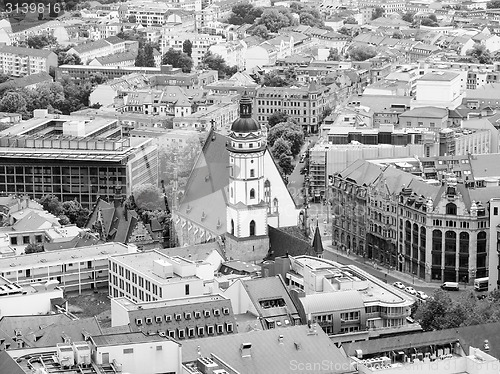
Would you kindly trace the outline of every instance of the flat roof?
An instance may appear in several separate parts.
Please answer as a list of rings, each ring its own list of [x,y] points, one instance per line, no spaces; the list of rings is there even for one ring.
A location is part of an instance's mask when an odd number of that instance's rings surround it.
[[[180,265],[191,265],[196,266],[196,264],[190,262],[190,261],[176,257],[170,257],[154,250],[153,251],[149,251],[137,253],[131,253],[112,257],[117,262],[123,264],[136,271],[145,275],[159,283],[170,283],[193,279],[202,279],[195,275],[189,276],[179,276],[174,271],[172,278],[164,278],[157,275],[153,272],[153,265],[154,261],[159,261],[171,263],[176,262]]]
[[[189,305],[205,303],[215,301],[228,300],[226,297],[220,294],[214,294],[212,295],[207,295],[191,296],[179,298],[136,303],[125,297],[114,298],[114,301],[124,307],[127,311],[144,310],[162,308],[183,305]]]
[[[86,261],[88,259],[103,258],[107,258],[114,255],[119,255],[128,253],[129,249],[125,244],[112,242],[108,243],[83,247],[30,254],[13,257],[0,258],[0,269],[2,272],[19,270],[29,268],[47,267],[54,263],[68,262],[73,263]]]

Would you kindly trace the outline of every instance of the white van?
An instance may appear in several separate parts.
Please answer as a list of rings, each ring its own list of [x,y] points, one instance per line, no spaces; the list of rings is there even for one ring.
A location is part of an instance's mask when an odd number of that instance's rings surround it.
[[[459,289],[459,283],[457,282],[444,282],[441,286],[442,289],[445,290],[458,291]]]

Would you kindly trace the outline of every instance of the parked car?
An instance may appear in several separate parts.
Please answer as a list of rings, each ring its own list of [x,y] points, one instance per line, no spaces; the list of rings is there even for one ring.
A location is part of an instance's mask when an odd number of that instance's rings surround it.
[[[405,287],[403,283],[399,282],[395,282],[393,285],[397,288],[401,289],[405,289]]]
[[[442,289],[445,290],[457,291],[459,290],[459,286],[458,282],[444,282],[441,286]]]
[[[426,301],[429,297],[425,292],[421,291],[417,291],[417,297],[422,300]]]
[[[417,295],[417,291],[412,287],[409,286],[405,288],[405,291],[411,295]]]

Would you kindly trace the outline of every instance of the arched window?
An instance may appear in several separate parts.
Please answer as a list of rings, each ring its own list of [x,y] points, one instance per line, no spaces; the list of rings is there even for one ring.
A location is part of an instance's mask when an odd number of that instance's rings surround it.
[[[234,221],[235,220],[231,219],[231,235],[234,235]]]
[[[468,254],[469,250],[469,234],[466,232],[461,232],[459,235],[459,252],[461,253]]]
[[[456,252],[456,233],[452,231],[446,231],[445,234],[445,251],[448,252]]]
[[[250,191],[250,199],[254,199],[255,197],[255,190],[252,188]]]
[[[255,234],[255,222],[256,221],[252,220],[249,225],[250,232],[250,236],[254,236]]]
[[[276,198],[274,198],[273,201],[273,213],[278,213],[278,209],[279,207],[278,203],[278,199]]]
[[[446,214],[451,215],[456,215],[457,213],[457,206],[453,203],[448,203],[446,206]]]

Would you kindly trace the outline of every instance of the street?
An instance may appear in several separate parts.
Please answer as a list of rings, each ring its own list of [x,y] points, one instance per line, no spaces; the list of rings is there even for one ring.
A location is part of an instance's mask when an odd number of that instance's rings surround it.
[[[370,274],[390,284],[400,281],[406,286],[412,286],[415,290],[424,292],[428,295],[431,296],[435,290],[439,288],[440,283],[432,283],[430,284],[406,274],[393,270],[386,269],[379,266],[375,267],[371,261],[366,260],[354,255],[347,256],[345,252],[334,250],[329,240],[324,240],[323,245],[324,250],[323,258],[335,261],[345,265],[355,265]],[[455,300],[466,293],[474,289],[472,286],[467,286],[465,289],[462,283],[459,291],[447,291],[450,297]]]

